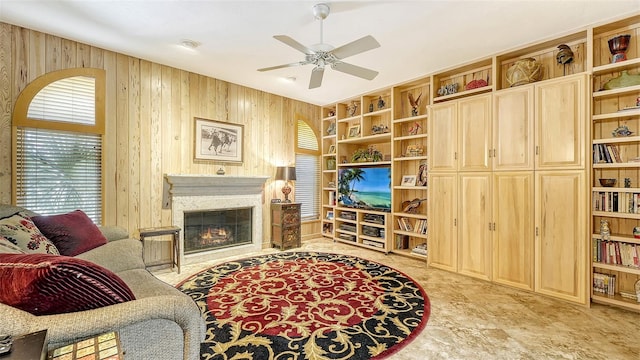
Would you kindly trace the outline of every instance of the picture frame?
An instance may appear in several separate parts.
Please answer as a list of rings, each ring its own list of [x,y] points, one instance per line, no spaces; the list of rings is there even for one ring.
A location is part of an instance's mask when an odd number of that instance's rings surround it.
[[[206,119],[195,117],[194,156],[194,160],[208,160],[226,163],[237,163],[241,164],[243,161],[244,125]]]
[[[335,144],[334,146],[333,144],[329,146],[328,153],[330,154],[334,154],[336,151]]]
[[[401,186],[416,186],[416,179],[417,179],[416,175],[403,175],[402,177]]]
[[[348,129],[348,137],[350,138],[354,138],[359,136],[360,134],[360,125],[353,125],[355,126],[350,126]]]
[[[326,219],[330,220],[334,219],[334,212],[332,211],[327,211],[326,215]]]

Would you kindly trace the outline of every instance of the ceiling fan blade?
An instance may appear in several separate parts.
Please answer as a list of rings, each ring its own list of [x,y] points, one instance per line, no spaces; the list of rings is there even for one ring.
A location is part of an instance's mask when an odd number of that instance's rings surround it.
[[[343,59],[375,48],[380,47],[380,44],[370,35],[364,37],[339,47],[334,49],[330,52],[339,59]]]
[[[307,55],[311,55],[315,54],[315,52],[290,37],[286,35],[275,35],[274,38]]]
[[[335,70],[355,76],[369,80],[373,80],[378,74],[378,72],[373,70],[350,64],[342,62],[338,62],[332,65],[332,67]]]
[[[315,67],[312,71],[309,85],[309,89],[311,89],[316,88],[321,86],[324,72],[324,67]]]
[[[257,70],[261,72],[268,71],[283,68],[298,66],[309,64],[311,62],[305,61],[300,61],[302,62],[298,62],[286,64],[275,66],[264,68],[263,68]]]

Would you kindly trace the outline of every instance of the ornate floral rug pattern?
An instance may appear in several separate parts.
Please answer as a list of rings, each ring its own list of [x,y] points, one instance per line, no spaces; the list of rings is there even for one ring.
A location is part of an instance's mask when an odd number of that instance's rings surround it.
[[[429,300],[422,287],[406,275],[385,265],[352,256],[325,253],[303,252],[284,252],[223,263],[193,275],[177,286],[182,291],[192,297],[200,307],[207,324],[207,334],[201,350],[201,359],[314,359],[382,359],[397,351],[423,329],[427,322],[430,312]]]

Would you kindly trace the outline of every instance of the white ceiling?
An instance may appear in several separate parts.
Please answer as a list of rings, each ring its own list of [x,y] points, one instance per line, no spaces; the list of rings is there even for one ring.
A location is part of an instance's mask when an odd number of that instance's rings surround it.
[[[525,44],[565,33],[584,26],[640,11],[640,0],[517,0],[329,1],[276,1],[182,0],[167,1],[153,0],[85,1],[56,0],[0,0],[0,21],[21,26],[231,82],[319,105],[324,105],[429,74],[441,69],[487,56]],[[287,35],[308,47],[320,41],[320,22],[313,17],[312,6],[323,2],[329,4],[332,12],[324,22],[324,42],[337,47],[370,34],[381,44],[380,48],[347,58],[346,62],[380,71],[379,75],[371,82],[329,69],[325,70],[322,87],[308,90],[309,78],[313,65],[262,72],[255,71],[260,68],[304,60],[304,54],[274,39],[272,35]],[[201,43],[195,50],[188,50],[178,45],[184,38]],[[288,77],[296,77],[296,82],[283,81]]]

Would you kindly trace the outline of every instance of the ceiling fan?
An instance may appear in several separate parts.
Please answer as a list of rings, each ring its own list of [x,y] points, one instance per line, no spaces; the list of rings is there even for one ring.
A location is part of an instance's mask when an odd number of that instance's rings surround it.
[[[369,35],[339,47],[335,48],[328,44],[323,43],[323,20],[329,15],[330,9],[327,4],[317,4],[313,6],[313,13],[315,18],[320,20],[320,43],[307,47],[288,36],[284,35],[275,35],[274,38],[305,54],[305,60],[293,63],[258,69],[261,72],[284,68],[311,64],[315,65],[312,71],[309,85],[309,89],[317,88],[321,86],[325,68],[328,64],[332,69],[368,80],[372,80],[378,75],[377,71],[343,62],[342,60],[349,57],[381,46],[373,37]]]

